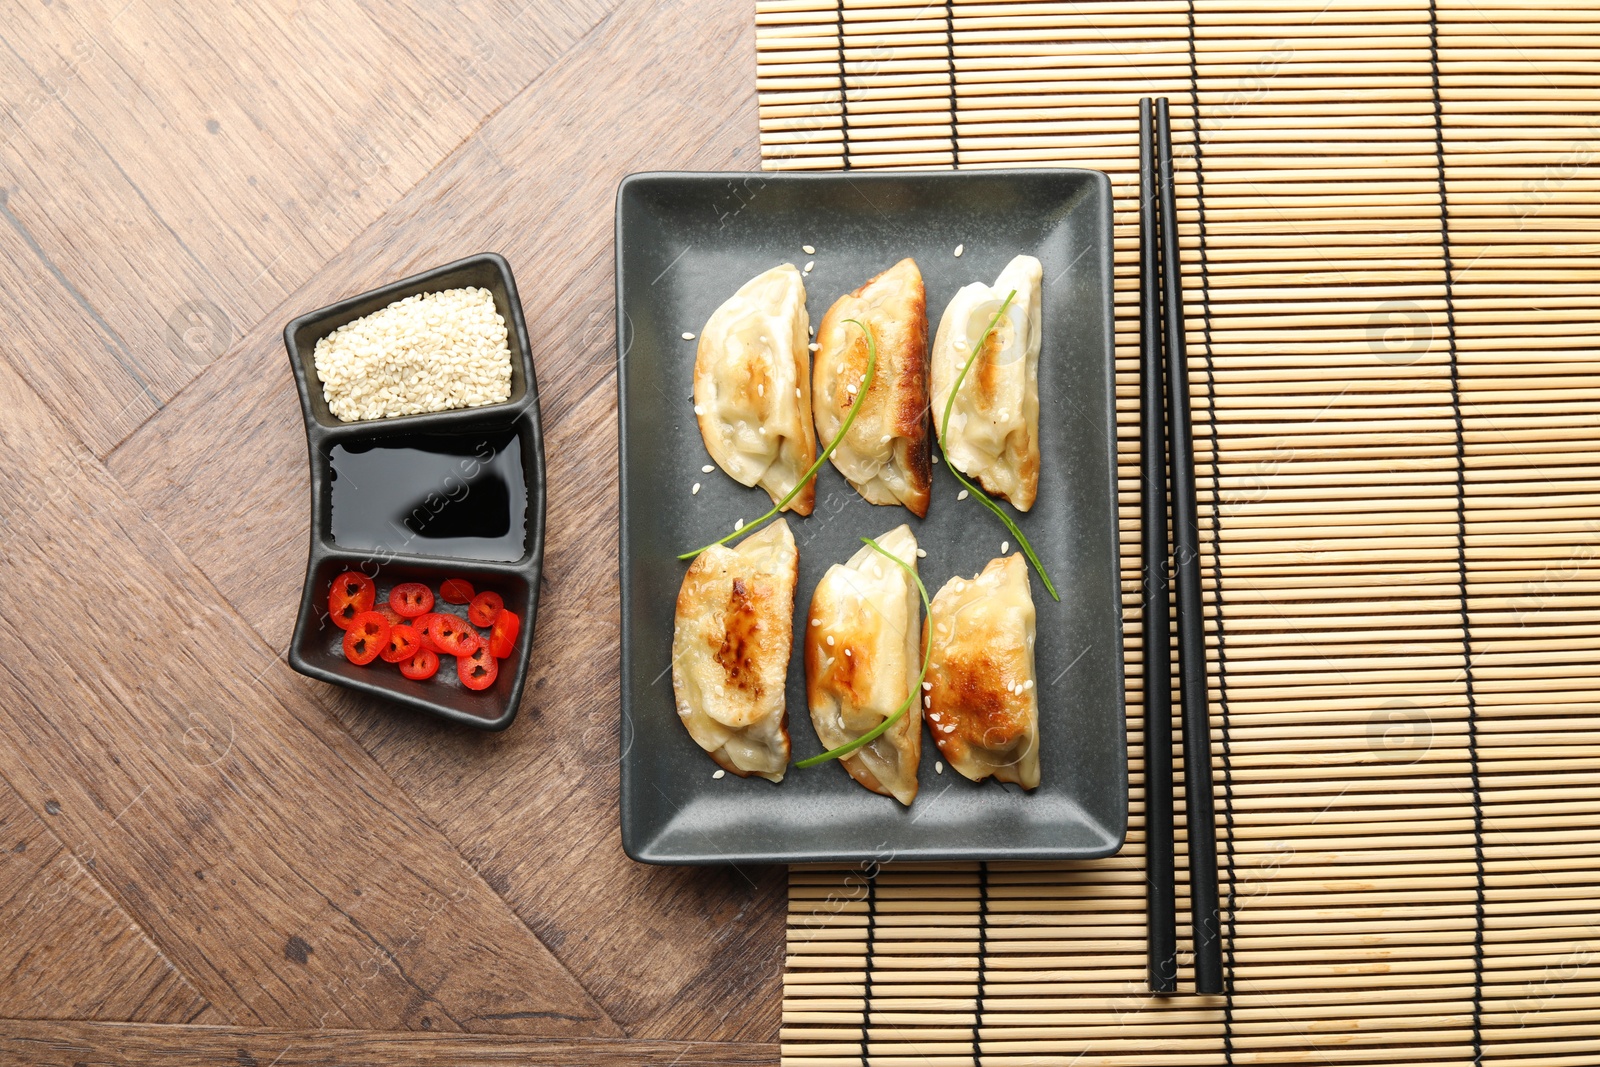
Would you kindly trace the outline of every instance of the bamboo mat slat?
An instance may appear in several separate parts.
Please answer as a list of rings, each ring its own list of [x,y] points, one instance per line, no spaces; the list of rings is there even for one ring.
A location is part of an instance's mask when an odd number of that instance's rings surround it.
[[[1107,170],[1115,187],[1116,404],[1131,783],[1131,830],[1121,855],[1095,862],[792,870],[782,1035],[784,1064],[949,1067],[976,1065],[1442,1064],[1553,1067],[1600,1064],[1600,314],[1600,0],[958,0],[757,0],[758,83],[763,160],[769,169],[1085,166]],[[1199,485],[1228,994],[1155,998],[1145,993],[1137,396],[1137,98],[1171,97]],[[1183,810],[1178,805],[1180,937],[1187,928]]]

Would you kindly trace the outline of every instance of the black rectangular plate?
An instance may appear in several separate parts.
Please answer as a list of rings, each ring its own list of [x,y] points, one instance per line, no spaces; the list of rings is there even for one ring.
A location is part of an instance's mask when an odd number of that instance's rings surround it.
[[[288,324],[283,335],[301,399],[310,459],[311,521],[306,581],[287,661],[299,673],[482,729],[502,730],[514,720],[525,682],[535,624],[544,537],[545,499],[544,454],[535,377],[521,304],[509,264],[499,254],[483,253],[441,266],[298,317]],[[405,551],[406,545],[368,550],[339,547],[332,538],[330,452],[336,444],[366,442],[400,445],[419,435],[492,433],[515,428],[520,435],[527,492],[525,553],[519,559],[505,563]],[[329,412],[314,366],[315,342],[340,326],[408,296],[467,286],[485,287],[493,294],[497,310],[506,320],[512,354],[512,391],[508,401],[483,407],[345,423]],[[348,570],[360,570],[376,580],[379,603],[393,584],[419,580],[436,590],[443,579],[457,577],[498,593],[523,622],[515,648],[494,684],[476,693],[460,685],[448,656],[435,677],[422,683],[405,679],[394,666],[377,661],[364,667],[352,664],[342,655],[342,633],[326,616],[331,579]],[[465,613],[453,605],[440,605],[438,609]]]
[[[1105,174],[1083,169],[870,174],[640,174],[625,179],[618,191],[616,232],[621,496],[622,696],[621,824],[624,849],[637,861],[678,864],[1091,858],[1115,853],[1124,840],[1128,801],[1115,479],[1111,188]],[[1043,339],[1039,373],[1042,470],[1037,504],[1020,522],[1063,596],[1056,604],[1033,574],[1043,784],[1034,792],[934,771],[938,750],[924,738],[919,797],[910,808],[861,788],[837,765],[789,771],[783,782],[711,776],[717,768],[689,737],[675,712],[669,664],[676,597],[687,565],[674,558],[770,508],[765,492],[740,486],[709,463],[691,404],[696,336],[714,310],[746,281],[774,265],[816,263],[805,282],[813,327],[833,301],[906,255],[915,258],[926,281],[931,337],[947,303],[963,284],[992,281],[1013,255],[1034,254],[1043,263]],[[955,574],[972,576],[1000,551],[1008,532],[979,503],[955,499],[960,487],[942,464],[936,466],[929,518],[864,502],[829,463],[819,472],[815,513],[788,519],[800,550],[796,637],[817,582],[830,565],[846,561],[870,537],[909,521],[927,555],[919,570],[932,593]],[[809,719],[798,641],[789,672],[787,699],[794,760],[822,751]]]

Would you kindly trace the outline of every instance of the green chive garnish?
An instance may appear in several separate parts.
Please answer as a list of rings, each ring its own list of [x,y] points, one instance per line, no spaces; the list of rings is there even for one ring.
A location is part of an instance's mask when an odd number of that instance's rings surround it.
[[[768,512],[751,523],[742,526],[721,538],[701,548],[679,555],[678,560],[691,560],[711,547],[723,544],[736,537],[749,533],[779,513],[811,480],[822,465],[832,454],[851,426],[871,386],[875,372],[876,356],[875,340],[870,329],[858,320],[850,319],[844,321],[857,325],[865,333],[868,345],[868,357],[867,368],[854,401],[842,425],[834,438],[791,490]]]
[[[938,436],[939,446],[949,470],[971,495],[991,511],[1017,540],[1026,557],[1038,573],[1049,594],[1059,603],[1060,598],[1043,565],[1026,537],[1014,522],[989,495],[964,476],[952,462],[945,444],[954,399],[971,367],[983,349],[984,344],[1016,295],[1015,288],[1007,296],[979,339],[948,394]]]
[[[907,697],[894,712],[875,727],[859,737],[836,748],[796,763],[797,768],[806,769],[834,759],[846,757],[880,737],[903,716],[920,693],[931,658],[931,633],[928,640],[924,642],[924,657],[916,683]],[[926,588],[914,569],[894,555],[886,551],[872,539],[864,537],[860,539],[875,551],[886,557],[906,571],[918,588],[926,616],[931,616],[931,606]]]

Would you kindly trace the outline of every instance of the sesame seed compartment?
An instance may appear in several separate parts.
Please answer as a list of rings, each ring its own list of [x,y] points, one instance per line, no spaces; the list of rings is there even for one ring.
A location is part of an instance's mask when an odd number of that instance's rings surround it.
[[[298,317],[285,328],[285,342],[301,400],[310,460],[311,513],[307,576],[288,662],[301,673],[483,729],[504,729],[514,719],[526,678],[537,604],[544,538],[544,455],[536,382],[522,309],[510,266],[502,257],[488,252],[448,264]],[[435,589],[446,578],[462,578],[500,594],[522,622],[515,650],[489,688],[475,692],[457,684],[452,664],[424,683],[348,662],[341,652],[342,633],[326,618],[329,583],[344,570],[361,570],[377,582],[380,602],[394,583],[417,580]],[[439,381],[467,391],[451,394],[468,405],[424,412]],[[460,339],[462,362],[431,376],[426,362]],[[351,388],[339,375],[354,368],[371,373],[383,382],[383,389]],[[395,331],[413,330],[407,359],[385,360],[385,344],[408,348]],[[318,344],[352,322],[357,326],[340,334],[344,352],[323,343],[319,375]],[[509,376],[494,353],[509,350]],[[426,383],[414,396],[405,394],[417,381]],[[339,414],[376,414],[346,421]]]
[[[518,407],[536,401],[531,351],[516,286],[509,264],[499,255],[484,252],[347,299],[297,318],[285,328],[285,339],[308,422],[330,429],[363,426],[403,427],[438,415]],[[376,398],[362,391],[350,396],[354,383],[344,379],[363,370],[374,376],[406,377],[395,372],[395,360],[406,362],[406,370],[423,382],[417,399],[426,403],[429,390],[447,393],[454,387],[478,383],[486,392],[461,395],[459,406],[384,416],[341,419],[334,406],[349,415],[354,407],[376,403]],[[484,361],[489,351],[500,343],[497,329],[503,328],[510,361],[509,395],[503,400],[484,402],[501,373]],[[441,347],[447,339],[459,350],[462,365],[451,375],[431,374]],[[501,324],[479,313],[476,298],[461,294],[460,290],[487,290]],[[406,383],[384,380],[381,389],[392,395]],[[328,347],[338,341],[343,359],[329,357]],[[422,352],[409,351],[408,340],[419,341]],[[323,368],[318,367],[318,342],[323,342]],[[394,408],[405,398],[396,396]]]

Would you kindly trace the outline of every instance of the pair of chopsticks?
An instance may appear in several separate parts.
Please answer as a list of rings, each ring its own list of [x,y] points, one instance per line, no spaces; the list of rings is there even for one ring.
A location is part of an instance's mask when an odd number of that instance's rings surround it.
[[[1140,100],[1140,307],[1141,487],[1147,882],[1148,981],[1151,992],[1177,992],[1177,972],[1172,745],[1167,461],[1170,445],[1172,560],[1176,586],[1179,670],[1195,987],[1197,993],[1223,992],[1208,688],[1199,564],[1199,540],[1184,318],[1168,100],[1156,99]]]

